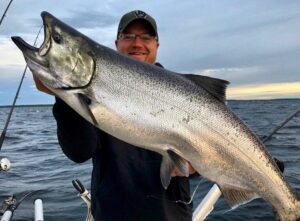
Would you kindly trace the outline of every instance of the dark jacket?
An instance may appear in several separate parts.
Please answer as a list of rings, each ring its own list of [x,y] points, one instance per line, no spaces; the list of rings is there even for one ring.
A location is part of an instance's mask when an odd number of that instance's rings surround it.
[[[172,178],[170,185],[166,191],[160,182],[160,166],[162,158],[159,154],[133,146],[118,139],[98,129],[84,119],[60,99],[56,98],[56,103],[54,104],[53,111],[54,116],[57,121],[57,129],[58,139],[63,151],[67,157],[76,162],[80,163],[92,158],[93,162],[93,168],[91,185],[92,207],[92,211],[95,221],[184,221],[192,221],[192,204],[187,205],[181,202],[175,202],[179,200],[186,202],[190,200],[189,182],[187,178],[183,177]]]

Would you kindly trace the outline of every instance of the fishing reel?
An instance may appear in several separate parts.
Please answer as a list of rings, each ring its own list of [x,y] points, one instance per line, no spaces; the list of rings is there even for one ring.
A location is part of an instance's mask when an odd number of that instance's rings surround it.
[[[0,171],[8,171],[11,167],[11,163],[9,159],[7,158],[4,158],[0,159]]]
[[[83,185],[78,179],[74,180],[73,179],[72,183],[74,187],[79,193],[79,195],[83,200],[86,203],[87,207],[87,216],[85,221],[92,221],[94,220],[92,215],[91,208],[91,197],[90,193]]]

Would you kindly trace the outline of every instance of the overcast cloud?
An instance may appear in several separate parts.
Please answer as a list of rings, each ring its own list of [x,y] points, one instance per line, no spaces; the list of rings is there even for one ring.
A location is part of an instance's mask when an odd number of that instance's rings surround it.
[[[120,16],[129,11],[136,9],[144,10],[155,18],[158,24],[160,43],[158,60],[168,69],[178,72],[203,74],[225,79],[231,82],[231,87],[277,83],[300,82],[300,30],[300,1],[255,0],[251,1],[236,0],[220,1],[216,0],[188,1],[167,0],[141,1],[126,0],[122,1],[104,0],[105,1],[53,0],[49,1],[43,0],[14,0],[0,28],[0,105],[9,104],[15,92],[12,82],[17,83],[21,76],[25,63],[20,52],[10,40],[10,36],[15,35],[21,36],[26,41],[33,43],[35,36],[42,24],[40,15],[41,11],[48,11],[66,23],[74,27],[96,41],[114,49],[114,42],[117,27]],[[32,79],[28,81],[20,103],[32,103],[32,93],[36,98],[34,102],[47,103],[54,100],[40,94],[34,89]],[[9,0],[0,0],[0,14],[2,15]],[[5,86],[6,82],[10,82],[10,87]],[[41,36],[38,43],[41,44],[43,37]],[[28,71],[28,79],[31,79],[31,75]]]

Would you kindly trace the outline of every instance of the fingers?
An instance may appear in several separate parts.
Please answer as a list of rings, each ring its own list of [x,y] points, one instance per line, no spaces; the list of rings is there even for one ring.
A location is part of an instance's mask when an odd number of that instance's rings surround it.
[[[52,91],[51,91],[46,87],[45,87],[39,79],[33,75],[33,78],[37,89],[42,92],[46,93],[50,95],[54,95]]]
[[[171,177],[180,176],[185,176],[176,168],[174,168],[171,173]],[[196,171],[191,165],[190,163],[189,166],[189,175],[191,175],[195,173]]]
[[[189,173],[190,175],[196,173],[196,171],[191,165],[190,163],[189,166]]]
[[[176,168],[174,168],[171,173],[171,177],[182,176],[184,175]]]

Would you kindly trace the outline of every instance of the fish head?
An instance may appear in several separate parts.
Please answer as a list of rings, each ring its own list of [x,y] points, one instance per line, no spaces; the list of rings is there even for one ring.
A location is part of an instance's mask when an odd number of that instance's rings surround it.
[[[93,49],[96,43],[90,39],[47,12],[42,12],[41,15],[43,20],[44,32],[44,40],[40,48],[36,48],[28,44],[21,37],[12,37],[12,39],[19,48],[22,51],[28,66],[34,75],[49,89],[73,89],[86,87],[92,80],[95,70],[95,58]]]

